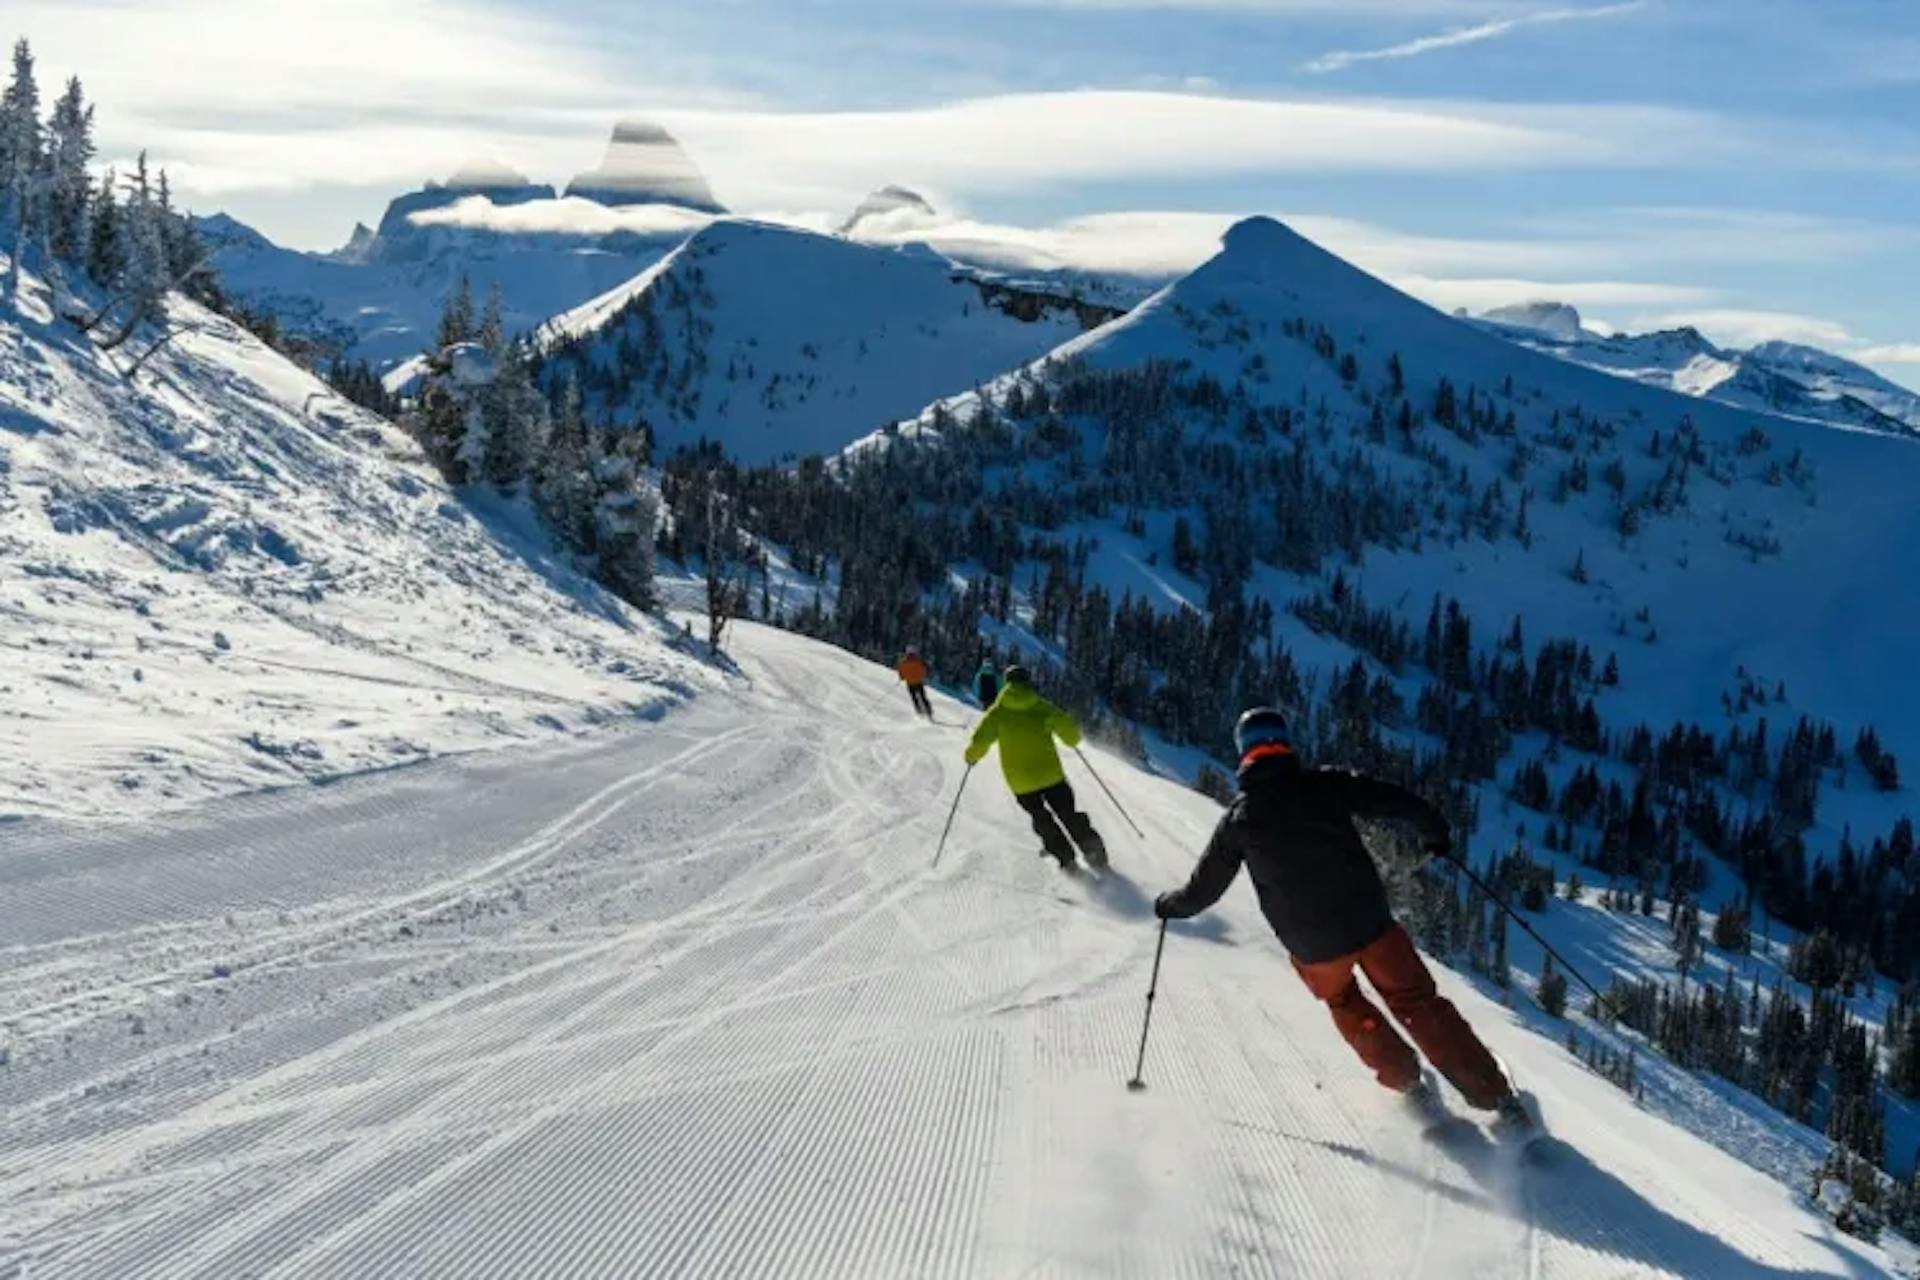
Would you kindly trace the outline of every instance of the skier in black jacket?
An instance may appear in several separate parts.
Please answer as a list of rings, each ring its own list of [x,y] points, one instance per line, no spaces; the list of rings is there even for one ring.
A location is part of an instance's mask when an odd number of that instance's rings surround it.
[[[1400,820],[1416,826],[1431,856],[1446,855],[1451,845],[1446,821],[1432,805],[1401,787],[1352,772],[1326,768],[1306,770],[1292,750],[1285,719],[1278,711],[1260,707],[1243,714],[1236,728],[1239,790],[1185,887],[1159,896],[1154,909],[1161,919],[1191,917],[1216,903],[1245,863],[1264,914],[1311,991],[1329,1006],[1337,1028],[1384,1086],[1423,1099],[1429,1092],[1414,1052],[1361,991],[1354,970],[1364,973],[1396,1020],[1469,1104],[1520,1124],[1527,1119],[1502,1068],[1449,1001],[1440,995],[1426,966],[1391,913],[1384,885],[1354,825],[1356,817]]]

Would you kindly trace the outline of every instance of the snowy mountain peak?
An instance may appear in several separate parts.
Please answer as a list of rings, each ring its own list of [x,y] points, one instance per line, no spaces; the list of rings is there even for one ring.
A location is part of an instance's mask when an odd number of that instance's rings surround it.
[[[193,218],[194,228],[209,249],[216,252],[229,247],[257,248],[269,246],[267,239],[255,229],[225,213],[210,214]]]
[[[1156,296],[1190,311],[1205,311],[1223,302],[1236,306],[1247,300],[1258,307],[1270,307],[1284,299],[1295,305],[1309,298],[1347,313],[1363,325],[1383,308],[1409,303],[1431,321],[1453,329],[1452,322],[1413,301],[1270,216],[1251,216],[1236,223],[1223,234],[1221,252]],[[1149,303],[1119,323],[1124,326],[1155,308]]]
[[[648,121],[626,120],[616,124],[599,168],[576,175],[564,190],[566,195],[589,199],[605,205],[667,204],[709,213],[724,213],[726,208],[717,201],[701,172],[677,141],[664,127]]]
[[[1227,230],[1223,237],[1223,245],[1229,254],[1247,255],[1256,254],[1266,255],[1294,250],[1301,246],[1318,248],[1278,220],[1262,214],[1241,219]]]
[[[341,262],[357,264],[365,262],[371,252],[375,239],[374,231],[361,222],[356,222],[347,242],[330,256]]]
[[[893,224],[903,221],[914,223],[938,218],[937,210],[924,196],[909,188],[895,184],[888,184],[869,194],[837,228],[839,234],[852,235],[864,225],[882,221]]]
[[[1480,318],[1494,323],[1538,332],[1563,341],[1576,341],[1582,336],[1583,328],[1580,313],[1570,304],[1554,300],[1540,299],[1493,308],[1482,313]]]
[[[442,185],[447,189],[465,192],[482,192],[500,188],[523,188],[533,185],[527,175],[499,158],[490,156],[468,157]]]
[[[577,377],[593,414],[608,421],[646,420],[661,445],[670,448],[707,439],[749,463],[839,449],[853,438],[914,413],[939,396],[953,394],[1038,357],[1086,327],[1090,311],[1070,300],[971,279],[936,255],[912,254],[781,225],[726,218],[705,227],[653,268],[545,326],[546,378]]]

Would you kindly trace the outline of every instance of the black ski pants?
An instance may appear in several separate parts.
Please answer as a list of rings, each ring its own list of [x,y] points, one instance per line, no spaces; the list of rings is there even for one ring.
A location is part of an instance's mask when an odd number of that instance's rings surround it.
[[[933,715],[933,709],[923,684],[908,684],[908,690],[916,713],[931,719]]]
[[[1016,796],[1016,801],[1027,812],[1047,854],[1053,857],[1064,867],[1075,864],[1075,844],[1091,866],[1104,867],[1107,861],[1104,843],[1085,814],[1077,810],[1074,793],[1069,783],[1063,781],[1048,788]]]

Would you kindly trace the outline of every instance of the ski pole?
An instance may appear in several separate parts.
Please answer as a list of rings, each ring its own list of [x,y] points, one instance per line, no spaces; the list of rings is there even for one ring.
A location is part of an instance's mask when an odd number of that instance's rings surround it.
[[[1080,747],[1075,746],[1074,750],[1090,774],[1105,793],[1117,811],[1138,836],[1144,839],[1144,832],[1138,827],[1120,804],[1113,792],[1095,770]]]
[[[936,868],[942,854],[957,813],[958,806],[974,766],[969,763],[958,788],[937,848],[932,866]]]
[[[1618,1021],[1625,1021],[1617,1005],[1574,966],[1479,876],[1462,860],[1449,853],[1444,855],[1446,860],[1461,871],[1526,933],[1542,946],[1543,950],[1592,993],[1599,1005],[1603,1007]]]
[[[1140,1092],[1146,1087],[1143,1077],[1144,1058],[1157,989],[1158,976],[1167,933],[1168,920],[1162,918],[1155,950],[1149,989],[1146,998],[1146,1006],[1134,1077],[1126,1083],[1129,1091]]]

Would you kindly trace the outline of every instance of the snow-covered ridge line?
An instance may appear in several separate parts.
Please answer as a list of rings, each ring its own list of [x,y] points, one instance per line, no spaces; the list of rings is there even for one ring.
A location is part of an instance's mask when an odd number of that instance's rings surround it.
[[[1578,312],[1568,304],[1543,302],[1492,310],[1472,321],[1511,341],[1584,366],[1685,394],[1789,418],[1898,435],[1920,435],[1920,396],[1847,359],[1819,349],[1786,342],[1766,342],[1744,350],[1717,347],[1691,326],[1644,334],[1602,334],[1582,327]]]
[[[699,231],[653,268],[541,327],[542,375],[552,385],[576,379],[593,419],[617,424],[644,421],[664,448],[708,440],[747,463],[835,451],[869,431],[920,410],[927,402],[1018,366],[1115,313],[1109,308],[980,279],[933,253],[884,249],[774,223],[722,218]]]

